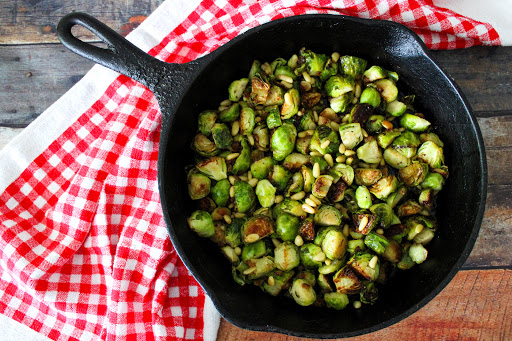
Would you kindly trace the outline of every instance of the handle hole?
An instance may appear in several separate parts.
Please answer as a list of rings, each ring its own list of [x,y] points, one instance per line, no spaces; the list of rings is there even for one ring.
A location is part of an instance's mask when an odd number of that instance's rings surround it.
[[[108,50],[109,49],[107,44],[103,41],[96,35],[86,28],[80,25],[74,25],[71,29],[71,34],[82,42],[93,43],[93,45],[98,47],[104,49]]]

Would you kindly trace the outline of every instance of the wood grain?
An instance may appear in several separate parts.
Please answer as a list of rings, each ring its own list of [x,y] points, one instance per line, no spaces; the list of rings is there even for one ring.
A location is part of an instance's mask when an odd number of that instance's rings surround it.
[[[448,286],[431,302],[410,317],[388,328],[363,336],[345,339],[352,341],[368,341],[379,340],[383,341],[414,340],[512,340],[512,302],[510,298],[512,294],[512,270],[496,269],[498,270],[468,270],[459,272]],[[217,339],[224,341],[247,340],[292,341],[307,340],[285,335],[246,331],[232,325],[222,319]]]
[[[58,42],[55,32],[58,22],[62,16],[75,11],[85,12],[96,17],[118,32],[125,35],[138,25],[164,1],[162,0],[126,0],[121,2],[113,0],[98,1],[78,0],[56,0],[52,1],[32,0],[5,0],[0,2],[0,44],[25,44]],[[81,29],[79,36],[83,41],[98,41],[98,38],[87,31]]]

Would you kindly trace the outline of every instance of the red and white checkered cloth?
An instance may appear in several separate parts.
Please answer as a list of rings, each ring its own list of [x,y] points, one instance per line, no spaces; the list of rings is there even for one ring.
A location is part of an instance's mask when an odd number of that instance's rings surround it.
[[[120,340],[185,339],[212,340],[216,338],[219,316],[202,290],[175,253],[163,222],[157,187],[157,158],[161,116],[155,98],[146,88],[124,76],[95,66],[83,79],[0,152],[0,225],[0,313],[53,340]],[[185,62],[212,51],[248,28],[282,17],[311,13],[347,14],[360,17],[386,19],[403,23],[414,29],[430,48],[442,49],[466,47],[479,44],[498,45],[501,38],[493,27],[435,6],[429,0],[391,1],[340,0],[295,1],[291,0],[229,1],[168,0],[137,29],[128,38],[152,55],[169,62]]]

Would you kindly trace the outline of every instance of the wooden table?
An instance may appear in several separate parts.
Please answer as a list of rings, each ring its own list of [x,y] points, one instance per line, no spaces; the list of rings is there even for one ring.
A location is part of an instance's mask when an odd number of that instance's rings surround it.
[[[432,302],[410,317],[392,327],[353,340],[512,340],[512,173],[509,168],[512,164],[512,47],[475,47],[470,49],[450,51],[435,51],[434,55],[442,66],[462,88],[473,108],[484,137],[489,169],[489,180],[487,206],[480,234],[473,251],[462,269],[454,279]],[[32,1],[5,0],[0,3],[0,148],[2,147],[83,76],[92,67],[92,63],[72,53],[58,43],[54,30],[61,16],[75,10],[87,12],[97,17],[119,32],[126,34],[134,28],[160,4],[163,0],[127,0],[123,2],[74,0]],[[298,338],[280,335],[242,330],[222,320],[217,340],[294,340]],[[84,39],[91,41],[92,37],[84,32]]]

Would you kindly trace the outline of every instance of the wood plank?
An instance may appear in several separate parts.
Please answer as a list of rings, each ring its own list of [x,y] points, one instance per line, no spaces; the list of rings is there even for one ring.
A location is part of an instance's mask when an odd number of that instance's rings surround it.
[[[64,15],[76,11],[85,12],[96,17],[118,32],[124,35],[128,34],[132,29],[136,27],[164,1],[162,0],[127,0],[122,2],[113,0],[101,1],[73,0],[60,0],[48,1],[34,0],[28,1],[6,0],[0,2],[0,44],[24,44],[58,42],[58,38],[55,34],[58,22]],[[98,41],[98,38],[85,30],[79,30],[81,40],[90,41]]]
[[[510,316],[512,312],[512,270],[498,269],[500,270],[476,270],[459,272],[448,286],[431,302],[410,317],[388,328],[363,336],[346,339],[352,341],[379,340],[383,341],[412,340],[512,340],[512,320]],[[217,339],[224,341],[253,340],[292,341],[307,340],[285,335],[247,331],[234,326],[222,319]]]

